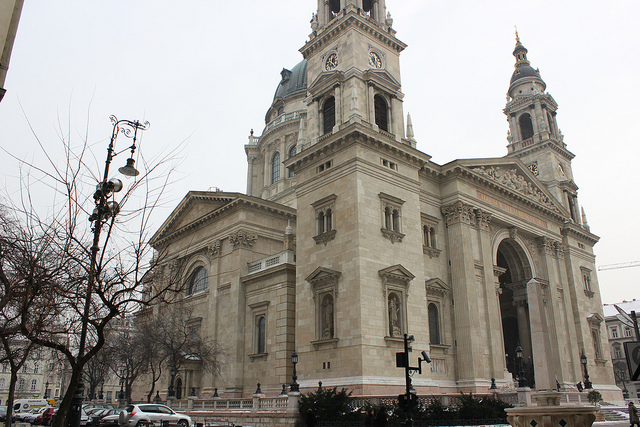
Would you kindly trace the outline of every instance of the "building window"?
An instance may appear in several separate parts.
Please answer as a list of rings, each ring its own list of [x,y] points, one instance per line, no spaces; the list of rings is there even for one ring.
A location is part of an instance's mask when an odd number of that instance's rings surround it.
[[[18,381],[18,390],[24,390],[25,388],[25,380],[24,378],[20,378]]]
[[[321,164],[317,167],[317,172],[319,173],[324,171],[332,167],[332,160],[330,160]]]
[[[256,340],[257,344],[256,353],[258,354],[262,354],[266,353],[266,319],[264,315],[257,316],[256,327],[257,335]]]
[[[594,297],[594,293],[591,287],[591,270],[587,268],[583,267],[580,267],[584,289],[584,294],[590,298]]]
[[[324,104],[322,109],[323,115],[323,134],[327,134],[332,132],[334,127],[336,123],[335,110],[335,98],[332,96],[327,99]]]
[[[311,342],[316,349],[328,346],[335,346],[337,342],[336,306],[338,287],[338,282],[341,272],[324,267],[317,267],[305,280],[310,283],[313,290],[313,300],[315,301],[316,325],[316,340]]]
[[[430,332],[430,344],[434,344],[437,345],[441,344],[440,331],[439,309],[435,303],[430,303],[428,306],[429,334]]]
[[[31,387],[30,389],[31,391],[35,391],[37,387],[37,381],[36,379],[32,379],[31,383]]]
[[[266,358],[268,353],[267,350],[268,343],[267,336],[267,325],[269,301],[264,301],[249,305],[252,311],[253,326],[252,325],[253,341],[252,353],[248,356],[252,358]]]
[[[34,365],[34,374],[37,374],[39,370],[38,364],[36,362]]]
[[[388,120],[388,110],[387,103],[381,95],[378,94],[374,96],[375,123],[379,128],[381,130],[387,132],[389,131]]]
[[[388,238],[393,243],[398,242],[402,242],[403,237],[405,236],[402,232],[402,213],[401,208],[404,203],[404,201],[398,198],[380,192],[379,196],[381,201],[382,217],[382,226],[381,230],[384,237]]]
[[[8,372],[8,363],[4,362],[3,364],[2,362],[2,372],[4,373]]]
[[[4,378],[0,378],[0,389],[4,389],[5,387],[5,378],[3,377]]]
[[[611,338],[613,339],[615,339],[619,338],[618,327],[616,326],[614,326],[610,328]]]
[[[188,295],[192,295],[203,291],[208,289],[208,273],[204,267],[198,267],[191,276],[188,287],[187,292]]]
[[[28,365],[29,364],[25,363],[22,368],[22,372],[24,373],[28,373]]]
[[[533,128],[532,118],[528,113],[524,113],[519,117],[519,121],[521,133],[522,141],[526,140],[533,137],[534,133]]]
[[[423,252],[431,258],[438,257],[441,251],[438,247],[437,230],[438,218],[436,218],[426,214],[421,214],[422,226],[423,248]]]
[[[613,358],[615,359],[619,359],[623,358],[622,350],[620,344],[617,343],[612,346],[613,348]]]
[[[312,206],[315,210],[316,226],[317,235],[313,237],[317,244],[322,243],[326,245],[330,241],[334,239],[336,234],[335,225],[335,214],[334,216],[335,209],[334,207],[337,196],[333,194],[313,203]]]
[[[291,158],[295,156],[297,152],[297,147],[298,146],[294,145],[290,148],[289,153],[289,158]],[[288,175],[290,177],[294,177],[295,175],[295,173],[291,170],[289,170]]]
[[[280,154],[281,153],[277,152],[273,155],[272,162],[271,184],[278,182],[280,175]]]
[[[627,326],[625,326],[624,329],[624,336],[627,337],[632,337],[632,331],[631,327]]]

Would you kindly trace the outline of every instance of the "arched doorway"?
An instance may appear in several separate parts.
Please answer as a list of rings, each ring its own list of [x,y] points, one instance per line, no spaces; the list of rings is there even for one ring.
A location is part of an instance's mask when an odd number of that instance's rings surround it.
[[[180,378],[179,377],[176,381],[176,398],[177,400],[181,400],[182,398],[182,392],[183,388],[182,379]]]
[[[507,368],[514,378],[518,377],[522,367],[527,386],[535,388],[535,378],[529,316],[529,309],[527,297],[527,283],[532,277],[532,269],[522,247],[513,238],[506,238],[499,244],[497,252],[497,266],[504,269],[504,273],[499,276],[499,281],[501,290],[500,299],[501,316],[504,341],[504,346]],[[522,349],[523,357],[520,361],[516,356],[516,349],[519,345]]]

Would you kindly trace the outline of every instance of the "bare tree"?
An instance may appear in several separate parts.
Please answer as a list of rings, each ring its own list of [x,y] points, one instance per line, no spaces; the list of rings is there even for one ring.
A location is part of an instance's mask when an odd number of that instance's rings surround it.
[[[72,146],[70,138],[61,131],[64,160],[61,167],[39,141],[49,164],[39,166],[22,162],[23,167],[30,169],[22,177],[20,201],[6,206],[18,220],[12,224],[27,235],[26,243],[15,247],[33,274],[7,277],[8,287],[20,285],[24,288],[17,305],[13,293],[5,298],[17,306],[15,323],[20,333],[37,345],[54,349],[67,359],[70,369],[70,378],[66,392],[60,404],[54,426],[60,427],[64,422],[77,389],[82,393],[82,372],[89,361],[96,356],[105,343],[105,330],[113,319],[139,310],[140,306],[162,300],[170,294],[180,291],[180,284],[168,277],[150,293],[144,292],[147,263],[155,264],[163,259],[162,253],[152,257],[152,250],[147,243],[150,215],[159,204],[170,175],[170,161],[175,158],[176,150],[148,162],[137,152],[139,164],[143,165],[144,171],[121,193],[122,182],[109,178],[111,161],[117,154],[114,145],[119,134],[133,141],[127,166],[133,166],[137,134],[146,126],[138,122],[118,121],[112,117],[114,125],[103,175],[95,175],[89,161],[94,156],[86,134],[78,147]],[[36,200],[43,196],[32,192],[36,182],[46,184],[52,197],[52,205],[46,207],[46,214],[40,215]],[[0,295],[1,304],[6,295]]]

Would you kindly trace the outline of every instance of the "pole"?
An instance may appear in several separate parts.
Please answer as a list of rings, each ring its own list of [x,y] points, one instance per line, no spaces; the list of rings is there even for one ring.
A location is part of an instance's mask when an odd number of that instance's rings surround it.
[[[411,387],[410,369],[409,362],[409,349],[408,344],[409,340],[407,334],[404,334],[405,375],[406,390],[405,394],[406,402],[407,419],[406,424],[408,426],[413,426],[413,423],[411,409],[411,391],[410,393]]]
[[[636,337],[636,341],[640,341],[640,332],[638,324],[637,316],[635,311],[631,311],[630,314],[634,324],[635,333]]]

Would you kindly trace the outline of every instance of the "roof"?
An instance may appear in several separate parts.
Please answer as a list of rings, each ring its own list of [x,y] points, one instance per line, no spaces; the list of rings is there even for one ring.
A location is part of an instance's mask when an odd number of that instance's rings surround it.
[[[603,304],[603,310],[605,318],[614,317],[619,314],[615,307],[616,305],[623,310],[628,314],[632,311],[636,311],[640,316],[640,300],[634,300],[630,301],[624,301],[620,303],[612,304]]]
[[[529,65],[522,65],[517,68],[512,75],[510,82],[512,84],[517,80],[527,77],[535,77],[541,80],[539,72]]]
[[[299,63],[291,70],[283,69],[281,73],[282,79],[277,88],[273,99],[281,98],[285,98],[293,94],[301,92],[306,92],[307,86],[307,61],[304,60]]]

